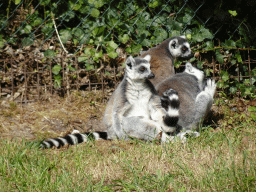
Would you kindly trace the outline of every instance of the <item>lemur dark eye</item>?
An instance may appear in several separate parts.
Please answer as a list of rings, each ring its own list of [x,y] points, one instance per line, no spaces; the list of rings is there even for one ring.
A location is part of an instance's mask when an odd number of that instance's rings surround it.
[[[182,47],[182,52],[184,53],[189,49],[185,46]]]
[[[139,70],[142,72],[143,72],[147,69],[143,66],[142,67],[141,66]]]

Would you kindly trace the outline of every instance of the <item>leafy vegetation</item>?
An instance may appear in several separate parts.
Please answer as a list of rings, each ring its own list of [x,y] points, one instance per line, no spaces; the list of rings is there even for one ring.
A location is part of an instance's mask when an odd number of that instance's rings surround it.
[[[0,16],[0,47],[4,48],[8,44],[12,46],[24,47],[29,46],[40,46],[35,53],[43,52],[45,57],[53,57],[66,54],[62,49],[61,41],[69,53],[79,55],[79,62],[83,62],[87,71],[93,70],[99,66],[100,60],[106,65],[110,63],[120,55],[120,51],[128,54],[137,55],[142,49],[149,48],[157,44],[170,37],[185,34],[192,46],[194,52],[199,52],[203,62],[195,58],[191,61],[196,61],[200,68],[209,63],[216,62],[219,67],[219,71],[208,69],[208,75],[215,73],[221,77],[218,86],[224,91],[229,94],[233,94],[240,90],[242,96],[254,97],[255,91],[255,68],[252,68],[252,73],[250,78],[241,78],[243,76],[249,76],[249,66],[243,62],[249,57],[243,53],[249,50],[255,51],[248,34],[249,29],[246,24],[246,18],[242,21],[237,19],[241,13],[235,10],[226,10],[220,6],[216,8],[216,13],[220,11],[225,12],[225,17],[234,23],[237,22],[237,30],[232,33],[228,31],[229,39],[220,43],[215,37],[215,33],[196,17],[198,7],[191,8],[191,4],[186,4],[182,1],[177,0],[173,0],[166,2],[162,0],[140,1],[135,0],[131,1],[124,0],[120,1],[112,0],[68,0],[64,1],[54,0],[29,1],[12,0],[4,2],[5,10]],[[58,74],[54,73],[57,66],[53,66],[53,70],[56,88],[61,86],[61,73]],[[53,46],[43,47],[47,42],[54,42]],[[59,38],[55,35],[56,31],[53,20],[56,22]],[[180,66],[181,62],[177,62],[176,67]],[[211,57],[203,56],[205,55],[211,55]],[[239,75],[241,77],[232,78]]]

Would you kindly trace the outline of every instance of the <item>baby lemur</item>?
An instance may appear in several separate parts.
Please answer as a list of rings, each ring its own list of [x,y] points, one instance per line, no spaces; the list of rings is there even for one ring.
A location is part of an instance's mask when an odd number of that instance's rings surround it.
[[[167,39],[160,44],[146,51],[142,51],[141,53],[141,57],[145,57],[146,55],[150,55],[151,57],[150,63],[152,72],[154,73],[156,77],[154,79],[150,80],[154,86],[166,79],[171,75],[175,74],[174,65],[174,59],[177,58],[189,59],[193,57],[193,54],[190,48],[190,46],[185,37],[186,36],[181,36],[177,37],[174,37]]]
[[[184,72],[173,75],[164,81],[158,84],[156,88],[160,96],[161,96],[170,88],[177,91],[179,97],[180,105],[179,116],[179,120],[177,126],[181,129],[185,130],[189,130],[196,129],[198,132],[199,124],[204,118],[209,111],[212,105],[216,87],[215,81],[210,79],[207,80],[205,88],[204,85],[204,72],[192,66],[191,63],[186,63]],[[163,107],[167,107],[169,102],[162,102]]]
[[[107,132],[79,133],[70,134],[64,137],[52,139],[43,142],[40,146],[48,148],[53,146],[60,147],[66,144],[75,144],[87,141],[87,138],[89,134],[96,139],[122,139],[126,140],[132,138],[147,140],[152,140],[156,138],[161,134],[161,141],[166,142],[173,139],[165,133],[172,133],[176,131],[176,126],[179,116],[179,100],[178,96],[174,90],[169,90],[163,93],[164,94],[163,98],[168,105],[165,110],[161,105],[161,97],[157,95],[155,88],[148,79],[154,78],[154,74],[151,71],[149,62],[151,57],[149,54],[144,57],[140,57],[134,58],[130,56],[126,61],[125,74],[123,79],[112,95],[107,105],[103,120],[103,124]]]

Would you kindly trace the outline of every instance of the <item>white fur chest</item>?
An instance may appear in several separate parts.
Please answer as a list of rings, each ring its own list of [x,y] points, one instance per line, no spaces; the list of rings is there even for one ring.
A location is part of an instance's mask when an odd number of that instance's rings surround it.
[[[149,111],[148,107],[149,99],[151,98],[152,94],[150,88],[142,84],[138,84],[134,85],[129,84],[127,87],[126,98],[127,98],[129,103],[132,104],[132,109],[129,113],[128,116],[142,116],[148,118],[149,118]]]

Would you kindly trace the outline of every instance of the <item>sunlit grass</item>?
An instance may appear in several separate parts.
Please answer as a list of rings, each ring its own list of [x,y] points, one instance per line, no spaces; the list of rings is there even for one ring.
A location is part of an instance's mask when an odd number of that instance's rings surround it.
[[[231,110],[229,104],[222,101],[222,105],[218,107],[213,123],[207,127],[202,127],[201,136],[197,138],[189,138],[187,144],[177,143],[161,144],[157,141],[147,142],[138,140],[126,141],[92,141],[75,146],[65,147],[61,149],[49,149],[45,150],[39,149],[37,140],[54,133],[57,120],[63,122],[63,126],[68,126],[70,122],[78,120],[85,121],[91,111],[98,111],[98,116],[104,109],[104,105],[95,100],[88,98],[83,98],[79,95],[74,95],[67,99],[46,103],[32,107],[21,107],[13,105],[9,108],[3,108],[0,116],[5,122],[0,123],[1,133],[6,134],[15,133],[14,126],[19,124],[34,127],[35,138],[31,139],[22,135],[13,137],[3,137],[0,142],[0,191],[119,191],[247,191],[256,191],[256,122],[250,118],[250,113],[238,113]],[[45,124],[45,117],[53,122],[42,130],[40,126]],[[89,105],[92,101],[96,101],[93,106]],[[10,112],[14,113],[10,116],[5,116]],[[22,131],[21,125],[17,131]],[[85,112],[79,117],[80,112]],[[46,107],[51,105],[52,108]]]
[[[155,191],[166,191],[170,190],[179,191],[226,191],[230,190],[241,191],[250,191],[255,190],[256,178],[256,150],[255,127],[249,126],[231,131],[222,131],[218,132],[204,131],[201,137],[197,138],[192,138],[185,144],[178,143],[166,144],[160,144],[152,142],[132,141],[97,141],[61,149],[42,150],[35,144],[30,143],[4,140],[0,141],[2,148],[1,147],[0,173],[1,191],[21,190],[30,191],[72,191],[111,190],[118,189],[122,190]]]

